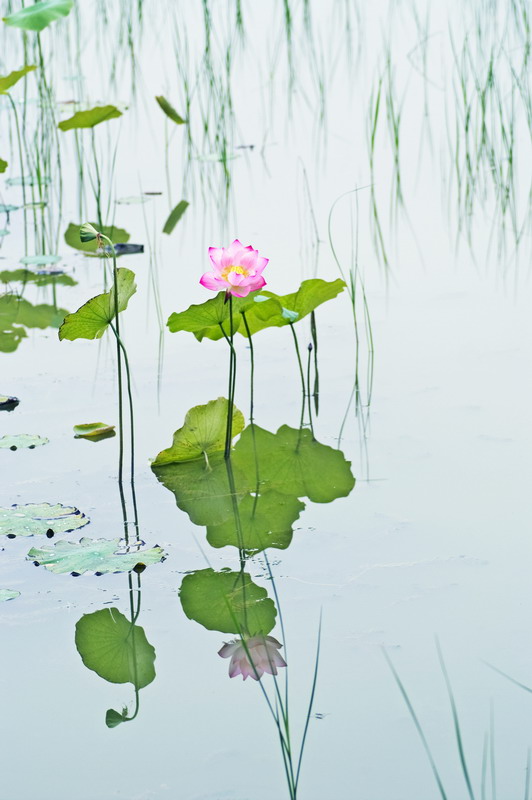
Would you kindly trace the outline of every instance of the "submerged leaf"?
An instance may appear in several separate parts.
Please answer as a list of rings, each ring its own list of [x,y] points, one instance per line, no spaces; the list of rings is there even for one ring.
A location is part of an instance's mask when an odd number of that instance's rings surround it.
[[[158,546],[145,550],[120,550],[121,539],[108,540],[104,539],[93,540],[84,536],[79,542],[59,541],[53,546],[44,546],[40,548],[32,548],[27,555],[27,559],[35,562],[56,574],[75,573],[79,575],[88,572],[95,572],[100,574],[109,573],[128,572],[132,570],[139,564],[146,566],[161,562],[166,557],[162,548]]]
[[[47,444],[50,441],[45,437],[34,434],[16,434],[14,435],[5,435],[0,438],[0,449],[8,449],[12,450],[23,449],[34,449],[35,447]]]
[[[59,504],[52,505],[48,503],[40,504],[14,505],[8,508],[0,508],[0,535],[15,536],[29,536],[45,534],[68,533],[85,526],[91,521],[75,507],[70,507]]]
[[[76,112],[72,117],[59,123],[57,127],[63,131],[84,128],[92,128],[105,121],[122,116],[122,112],[114,105],[106,105],[92,108],[88,110]]]
[[[91,339],[100,338],[114,318],[115,314],[115,291],[113,286],[109,292],[103,293],[92,298],[75,312],[66,316],[59,330],[59,339],[75,340],[80,338]],[[136,291],[135,276],[133,272],[125,268],[119,268],[117,272],[118,294],[118,311],[122,312],[126,309],[130,299]]]
[[[80,224],[70,223],[65,233],[64,237],[66,244],[75,249],[85,253],[95,255],[98,249],[98,243],[97,239],[83,242],[80,239]],[[130,235],[126,230],[113,226],[102,226],[98,231],[107,237],[115,244],[129,242]],[[98,224],[97,223],[85,223],[98,230]],[[105,257],[104,252],[98,255]]]
[[[255,584],[247,573],[226,571],[217,572],[209,568],[194,572],[185,576],[182,582],[179,594],[183,610],[187,617],[194,620],[209,630],[215,630],[225,633],[243,634],[247,636],[266,635],[274,628],[277,612],[273,601],[269,598],[265,589]]]
[[[38,68],[34,65],[28,65],[17,71],[13,71],[6,76],[0,76],[0,94],[4,94],[23,77],[28,73]]]
[[[186,414],[184,425],[174,433],[172,446],[158,454],[152,465],[156,467],[171,463],[188,461],[201,458],[207,455],[224,450],[227,424],[228,401],[221,397],[204,405],[199,405],[192,408]],[[243,430],[245,424],[243,414],[233,405],[232,433],[234,438]]]
[[[82,616],[76,625],[75,644],[85,666],[94,671],[105,680],[116,684],[131,683],[139,690],[151,683],[155,677],[155,650],[147,640],[143,627],[133,624],[115,607],[102,609]],[[122,716],[111,710],[107,712],[106,721],[109,728],[119,724],[117,717]],[[123,715],[120,721],[124,721]],[[111,717],[107,720],[112,711]]]
[[[20,596],[20,592],[15,590],[5,589],[0,588],[0,602],[8,601],[16,598]]]
[[[155,98],[160,107],[165,114],[173,121],[178,125],[185,124],[186,120],[181,117],[175,109],[164,96],[156,96]]]
[[[172,233],[176,225],[181,218],[185,212],[189,205],[188,201],[182,200],[177,205],[171,212],[167,219],[163,229],[163,233],[168,234]]]
[[[115,434],[115,425],[107,425],[101,422],[95,422],[76,425],[73,427],[75,438],[84,438],[96,441],[114,436]]]

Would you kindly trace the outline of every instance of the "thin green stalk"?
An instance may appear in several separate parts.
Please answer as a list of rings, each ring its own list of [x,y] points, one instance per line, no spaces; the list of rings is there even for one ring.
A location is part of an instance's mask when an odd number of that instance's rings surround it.
[[[16,131],[20,165],[22,185],[23,207],[24,205],[24,233],[25,255],[28,255],[27,236],[27,217],[26,200],[25,177],[22,144],[18,114],[14,101],[9,92],[5,92],[11,105],[14,114]]]

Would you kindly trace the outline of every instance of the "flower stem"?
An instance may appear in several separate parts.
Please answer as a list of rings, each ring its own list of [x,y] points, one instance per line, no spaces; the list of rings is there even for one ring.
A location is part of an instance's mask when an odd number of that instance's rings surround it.
[[[245,312],[242,310],[242,316],[247,336],[249,341],[251,366],[250,369],[250,424],[253,424],[254,416],[254,349],[252,340],[252,336],[250,331]]]

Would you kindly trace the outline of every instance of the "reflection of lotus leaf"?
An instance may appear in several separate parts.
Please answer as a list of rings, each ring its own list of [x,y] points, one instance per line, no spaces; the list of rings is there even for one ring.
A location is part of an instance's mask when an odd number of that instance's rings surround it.
[[[103,293],[92,298],[88,301],[75,312],[66,316],[59,330],[59,339],[75,340],[79,338],[90,339],[100,338],[114,318],[115,314],[115,292],[113,286],[109,292]],[[125,310],[130,299],[136,291],[135,276],[133,272],[125,268],[119,268],[117,272],[118,294],[118,308],[120,312]]]
[[[2,602],[14,599],[20,596],[20,592],[15,590],[5,589],[0,589],[0,602]]]
[[[192,522],[198,525],[218,525],[232,516],[234,508],[234,499],[231,493],[230,480],[226,461],[222,453],[215,453],[209,459],[208,467],[203,460],[198,460],[166,465],[161,467],[152,467],[157,479],[168,489],[174,493],[178,507],[189,515]],[[236,497],[238,501],[253,488],[253,479],[246,480],[244,476],[235,471],[235,479],[237,486]]]
[[[156,546],[147,550],[120,550],[120,539],[108,540],[104,539],[94,540],[84,536],[79,542],[58,541],[55,546],[44,546],[40,548],[32,548],[27,555],[27,559],[36,562],[50,571],[57,574],[72,573],[82,574],[86,572],[113,573],[130,571],[138,565],[149,565],[158,563],[164,559],[165,554],[161,547]]]
[[[180,598],[183,609],[187,617],[194,620],[208,629],[229,633],[252,635],[267,635],[274,627],[277,613],[273,601],[269,599],[265,589],[253,583],[248,573],[226,571],[216,572],[210,568],[191,573],[185,576],[180,587]]]
[[[337,498],[347,496],[353,489],[355,481],[350,469],[350,464],[345,458],[342,452],[320,443],[314,439],[309,429],[295,429],[285,425],[274,434],[255,425],[255,440],[250,426],[245,429],[235,447],[232,459],[234,468],[248,474],[255,469],[255,445],[257,449],[261,492],[272,488],[283,494],[309,498],[312,502],[329,503]]]
[[[76,625],[75,644],[85,666],[94,671],[106,681],[119,684],[132,683],[138,690],[151,683],[155,677],[155,650],[148,641],[142,627],[133,624],[114,607],[104,609],[82,616]]]
[[[76,508],[55,504],[42,503],[40,504],[14,505],[8,508],[0,508],[0,535],[17,536],[30,536],[44,534],[50,531],[54,533],[67,533],[87,525],[91,520]]]
[[[152,465],[156,467],[176,462],[183,462],[201,458],[207,455],[224,450],[225,444],[228,409],[228,401],[221,397],[204,405],[199,405],[192,408],[186,414],[184,425],[174,433],[172,446],[158,454]],[[233,418],[232,429],[233,437],[239,434],[244,428],[244,418],[241,412],[233,405]]]
[[[45,437],[34,434],[17,434],[15,435],[6,435],[0,438],[0,449],[8,449],[12,450],[25,449],[34,449],[35,447],[47,444],[50,441]]]
[[[64,236],[66,244],[75,249],[85,253],[95,255],[98,248],[98,242],[94,240],[82,243],[80,239],[80,224],[70,223],[66,231]],[[105,226],[99,227],[97,223],[93,222],[90,225],[107,237],[115,244],[128,242],[130,238],[130,234],[123,229],[113,226]]]
[[[243,549],[250,553],[257,553],[269,547],[286,549],[292,541],[292,526],[305,506],[295,497],[273,491],[268,491],[258,496],[248,495],[238,504],[237,520],[233,517],[218,526],[209,526],[207,530],[207,540],[211,546],[219,548],[228,545]]]
[[[13,352],[18,346],[21,339],[27,335],[23,327],[44,329],[48,327],[58,328],[67,312],[63,309],[59,309],[51,305],[41,304],[35,306],[26,300],[14,294],[7,294],[0,297],[0,352]]]
[[[0,272],[0,282],[6,284],[14,282],[28,283],[32,283],[40,287],[52,284],[58,285],[73,286],[77,285],[77,281],[70,276],[65,274],[53,274],[37,273],[24,269],[16,269],[14,270],[5,270]]]

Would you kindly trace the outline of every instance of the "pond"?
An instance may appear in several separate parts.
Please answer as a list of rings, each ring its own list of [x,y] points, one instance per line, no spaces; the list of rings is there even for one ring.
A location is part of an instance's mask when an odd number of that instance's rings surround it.
[[[351,0],[197,0],[41,0],[33,4],[4,0],[0,37],[0,440],[1,800],[265,800],[272,797],[305,800],[492,800],[530,798],[532,654],[530,643],[532,317],[529,272],[532,224],[532,118],[530,6],[526,0],[381,0],[372,4]]]

